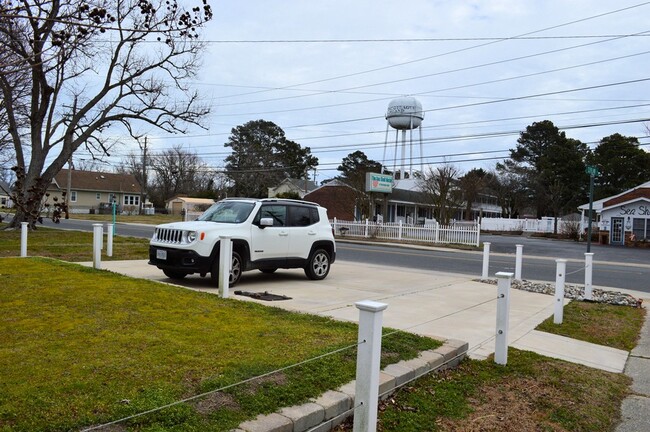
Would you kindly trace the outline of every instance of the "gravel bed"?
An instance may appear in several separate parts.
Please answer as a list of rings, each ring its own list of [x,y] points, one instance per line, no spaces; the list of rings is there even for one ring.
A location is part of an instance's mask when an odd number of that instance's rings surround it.
[[[641,307],[643,301],[630,295],[615,291],[609,291],[594,288],[592,292],[592,302],[635,307]],[[526,291],[551,295],[555,295],[555,283],[533,282],[525,280],[512,280],[511,287],[517,289]],[[580,285],[565,284],[565,293],[564,297],[575,300],[584,300],[584,286]],[[476,279],[476,281],[496,285],[498,279]]]

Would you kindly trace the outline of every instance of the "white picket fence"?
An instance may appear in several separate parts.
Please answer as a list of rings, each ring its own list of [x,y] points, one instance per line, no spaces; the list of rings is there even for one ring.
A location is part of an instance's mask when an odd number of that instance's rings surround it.
[[[335,233],[341,237],[381,239],[385,240],[412,241],[439,244],[459,244],[479,246],[480,238],[480,227],[477,223],[465,224],[457,224],[449,226],[442,226],[437,223],[423,226],[401,223],[378,223],[367,220],[363,221],[344,221],[335,219],[330,221]]]

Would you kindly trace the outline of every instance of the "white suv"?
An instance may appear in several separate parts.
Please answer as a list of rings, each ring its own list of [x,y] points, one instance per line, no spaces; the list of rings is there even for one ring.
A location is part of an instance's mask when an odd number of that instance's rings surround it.
[[[320,280],[326,277],[336,256],[336,248],[333,233],[325,209],[317,204],[303,201],[283,199],[254,199],[239,198],[222,200],[214,204],[195,221],[172,223],[157,226],[150,242],[150,264],[157,266],[171,279],[181,279],[190,274],[199,273],[202,277],[210,273],[214,284],[218,284],[219,258],[219,236],[229,235],[233,241],[232,267],[229,282],[232,287],[239,281],[243,271],[258,269],[265,273],[271,273],[280,268],[303,268],[307,277],[313,280]]]

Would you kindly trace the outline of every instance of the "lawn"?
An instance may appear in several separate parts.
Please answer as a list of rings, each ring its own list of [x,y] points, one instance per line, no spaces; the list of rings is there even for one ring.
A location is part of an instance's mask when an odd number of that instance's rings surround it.
[[[93,261],[93,233],[80,231],[52,229],[39,226],[37,229],[28,231],[27,250],[27,256],[38,256],[54,258],[74,262]],[[149,239],[121,236],[114,236],[113,245],[113,257],[106,256],[106,233],[105,238],[102,260],[125,260],[148,259]],[[2,230],[7,224],[0,224],[0,257],[15,257],[20,256],[21,238],[21,230]]]
[[[620,417],[620,403],[627,394],[630,380],[626,375],[610,373],[545,357],[532,353],[510,348],[507,367],[497,365],[490,359],[484,361],[466,360],[456,369],[426,376],[403,388],[394,396],[381,405],[377,431],[392,432],[451,431],[458,432],[499,431],[579,431],[583,432],[600,431],[613,431]],[[349,422],[337,431],[352,431]]]
[[[540,324],[537,329],[543,331],[614,348],[630,351],[636,346],[640,332],[644,322],[646,313],[646,309],[580,301],[573,301],[564,307],[562,324],[558,325],[553,323],[553,317],[550,317]]]
[[[292,313],[276,308],[199,293],[173,286],[133,279],[107,272],[44,258],[0,258],[0,427],[0,431],[49,431],[72,430],[114,420],[202,393],[215,390],[346,347],[342,352],[218,392],[192,402],[179,404],[165,410],[128,421],[128,430],[157,431],[166,430],[230,430],[246,419],[305,401],[355,378],[357,325],[305,314]],[[419,351],[439,346],[440,342],[404,333],[397,333],[384,339],[382,356],[384,363],[417,356]],[[115,430],[127,430],[121,425]]]

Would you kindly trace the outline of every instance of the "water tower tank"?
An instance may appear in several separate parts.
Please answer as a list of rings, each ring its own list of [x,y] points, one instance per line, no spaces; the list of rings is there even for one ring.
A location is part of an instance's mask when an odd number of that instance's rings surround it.
[[[392,128],[400,130],[406,130],[418,128],[420,126],[424,116],[421,103],[415,97],[399,97],[389,102],[388,109],[385,117]]]

